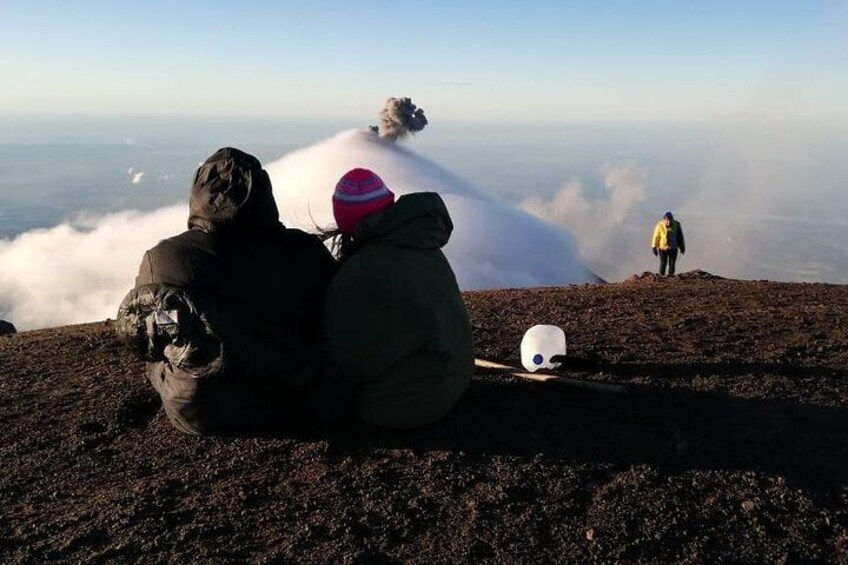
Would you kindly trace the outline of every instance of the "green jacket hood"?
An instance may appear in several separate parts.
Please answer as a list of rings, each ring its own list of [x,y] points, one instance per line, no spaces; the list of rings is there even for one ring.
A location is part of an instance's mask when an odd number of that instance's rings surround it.
[[[234,148],[227,147],[218,150],[199,167],[196,173],[191,191],[188,227],[211,233],[225,229],[245,229],[250,230],[274,227],[279,225],[279,214],[273,195],[270,179],[258,160],[253,156]]]
[[[453,229],[453,224],[443,200],[437,193],[422,192],[403,195],[391,206],[383,211],[364,218],[357,227],[356,236],[363,244],[374,241],[386,242],[404,247],[431,249],[438,249],[447,244]]]

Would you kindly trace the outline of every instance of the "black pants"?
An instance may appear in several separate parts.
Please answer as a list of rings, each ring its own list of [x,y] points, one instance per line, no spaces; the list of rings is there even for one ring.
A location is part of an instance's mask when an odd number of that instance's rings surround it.
[[[659,250],[660,265],[659,270],[659,274],[665,276],[666,272],[666,266],[668,266],[668,275],[672,277],[675,273],[676,260],[678,255],[678,249],[670,249],[668,250]]]

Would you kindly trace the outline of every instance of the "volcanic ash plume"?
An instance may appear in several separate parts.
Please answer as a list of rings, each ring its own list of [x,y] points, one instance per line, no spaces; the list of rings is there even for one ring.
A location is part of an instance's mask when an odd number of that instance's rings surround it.
[[[380,136],[393,141],[422,130],[428,123],[423,110],[415,105],[410,98],[393,98],[388,99],[380,114]]]

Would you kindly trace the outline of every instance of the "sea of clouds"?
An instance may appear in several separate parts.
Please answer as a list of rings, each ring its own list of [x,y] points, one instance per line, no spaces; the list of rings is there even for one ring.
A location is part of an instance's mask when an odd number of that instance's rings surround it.
[[[445,251],[463,290],[556,285],[597,281],[597,277],[583,265],[576,242],[567,231],[489,196],[466,181],[404,147],[367,131],[345,131],[327,140],[289,154],[267,165],[283,223],[310,231],[332,226],[331,194],[339,177],[351,168],[359,166],[375,169],[399,196],[408,192],[431,191],[441,193],[456,225]],[[27,232],[10,240],[0,240],[0,317],[14,322],[21,330],[97,320],[114,317],[120,300],[132,286],[143,253],[160,240],[186,229],[187,205],[176,205],[148,213],[124,212],[96,217],[80,217],[52,228]]]
[[[81,217],[53,228],[29,231],[11,240],[0,240],[0,317],[14,323],[18,329],[28,329],[114,318],[123,295],[132,287],[143,252],[160,240],[185,229],[188,205],[178,205],[161,209],[151,213],[123,212],[97,217]]]
[[[697,160],[686,164],[686,184],[669,191],[668,177],[649,160],[621,158],[598,167],[595,177],[583,172],[565,180],[557,190],[542,190],[529,184],[515,206],[498,199],[401,144],[381,139],[367,131],[345,131],[266,164],[284,223],[311,231],[332,226],[331,196],[336,180],[348,169],[361,165],[377,171],[395,192],[434,191],[441,193],[452,215],[456,229],[445,251],[463,289],[541,286],[595,281],[594,273],[611,282],[656,267],[648,244],[653,225],[665,209],[672,209],[684,225],[689,251],[678,265],[679,271],[699,268],[727,277],[848,283],[848,208],[840,198],[848,166],[840,157],[846,136],[794,128],[736,128],[709,138]],[[112,318],[122,298],[132,286],[142,254],[160,240],[185,230],[188,206],[180,204],[145,213],[131,211],[95,216],[79,216],[48,229],[32,230],[0,242],[0,318],[11,321],[22,330]],[[131,180],[142,171],[124,169]],[[143,186],[148,178],[139,176],[137,186]]]

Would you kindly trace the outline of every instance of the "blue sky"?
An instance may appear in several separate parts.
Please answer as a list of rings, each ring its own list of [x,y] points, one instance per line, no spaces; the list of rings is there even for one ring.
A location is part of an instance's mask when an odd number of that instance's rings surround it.
[[[0,0],[0,113],[222,114],[322,118],[344,118],[373,113],[387,96],[409,95],[431,113],[453,119],[514,121],[631,120],[705,121],[730,119],[803,120],[848,125],[848,4],[847,0],[772,2],[723,1],[697,2],[611,1],[607,2],[429,1],[360,2],[302,1],[232,2],[98,1],[56,2]]]

